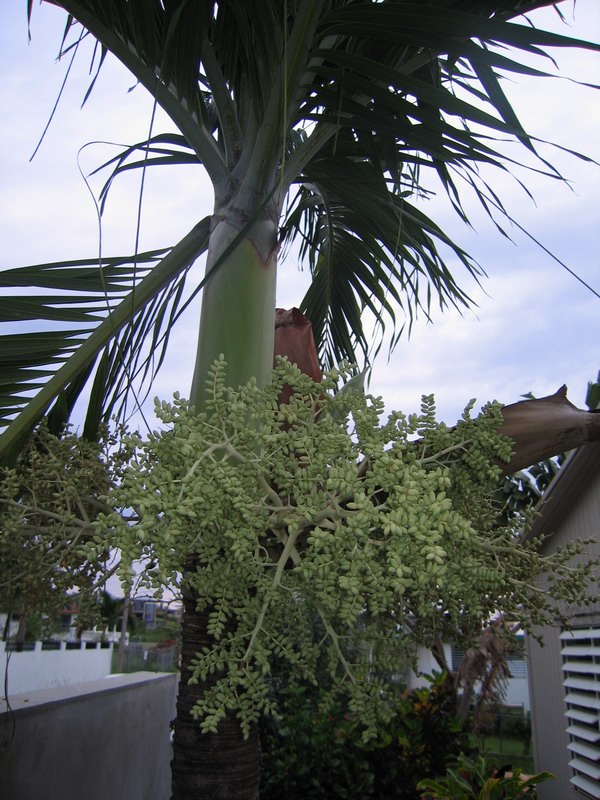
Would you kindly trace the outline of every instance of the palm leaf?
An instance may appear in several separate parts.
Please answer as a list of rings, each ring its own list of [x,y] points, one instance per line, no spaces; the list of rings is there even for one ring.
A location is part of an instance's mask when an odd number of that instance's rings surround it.
[[[599,47],[511,21],[520,14],[550,4],[547,0],[438,0],[368,3],[337,0],[226,0],[145,0],[52,0],[69,13],[61,52],[77,51],[81,33],[70,43],[76,20],[101,44],[92,85],[108,50],[120,59],[175,123],[179,133],[160,134],[133,145],[100,167],[111,170],[100,196],[103,205],[114,180],[130,169],[202,163],[214,184],[217,209],[224,208],[236,192],[256,196],[258,209],[273,197],[273,208],[280,210],[289,191],[281,239],[286,248],[299,236],[301,256],[307,260],[314,280],[302,305],[312,319],[324,363],[369,356],[371,344],[362,318],[366,309],[382,331],[388,322],[397,336],[419,311],[429,314],[431,304],[464,306],[470,299],[447,262],[458,259],[468,277],[478,279],[482,270],[418,207],[426,193],[428,170],[438,176],[458,214],[469,221],[461,202],[461,186],[468,183],[501,231],[502,202],[479,174],[481,164],[507,170],[512,164],[497,142],[514,138],[533,152],[535,139],[525,131],[501,88],[502,76],[511,72],[545,76],[546,72],[520,64],[511,54],[518,50],[547,59],[546,47]],[[171,260],[177,248],[166,255],[169,277],[137,304],[139,289],[161,271],[139,256],[134,265],[106,259],[98,271],[97,260],[6,271],[0,277],[15,299],[0,303],[0,321],[13,321],[31,331],[14,345],[29,351],[7,363],[1,414],[5,420],[18,413],[26,429],[61,391],[66,414],[79,394],[79,382],[98,364],[87,430],[111,409],[122,408],[133,375],[147,386],[165,355],[169,329],[181,306],[187,258]],[[34,338],[42,329],[53,333],[45,342]],[[538,169],[559,178],[542,159]],[[201,252],[207,243],[194,238],[194,252]],[[110,328],[119,314],[118,337]],[[44,384],[38,400],[26,400]],[[248,219],[241,219],[240,230],[247,231]]]
[[[93,266],[91,260],[25,268],[0,273],[5,285],[22,285],[23,273],[28,276],[27,286],[80,287],[80,294],[72,300],[83,308],[77,321],[89,321],[85,308],[88,302],[105,300],[106,311],[94,327],[73,327],[63,313],[64,329],[56,330],[55,326],[43,331],[4,334],[0,339],[0,367],[11,370],[10,390],[3,399],[1,417],[5,420],[17,416],[0,437],[0,450],[6,459],[12,459],[22,439],[58,397],[61,409],[54,416],[55,424],[68,416],[98,357],[104,352],[100,361],[102,375],[111,374],[112,398],[102,380],[97,380],[92,392],[93,411],[86,421],[86,430],[94,436],[99,420],[110,414],[132,375],[145,367],[152,355],[145,350],[147,342],[157,341],[169,304],[181,302],[181,284],[187,269],[208,246],[208,218],[195,227],[171,250],[140,254],[136,257],[103,260]],[[44,296],[38,302],[40,307],[39,320],[44,319]],[[40,391],[40,378],[51,372]],[[102,402],[98,401],[97,393],[102,392]],[[31,398],[32,389],[38,392]],[[28,296],[32,303],[37,298]]]
[[[154,166],[180,166],[201,165],[197,156],[189,146],[183,136],[176,134],[161,134],[151,137],[145,141],[127,147],[120,153],[102,164],[91,172],[92,176],[111,167],[111,173],[103,185],[99,195],[101,213],[104,209],[109,191],[115,179],[125,172],[137,169],[144,169]],[[139,152],[143,153],[141,160],[131,161],[131,157]]]

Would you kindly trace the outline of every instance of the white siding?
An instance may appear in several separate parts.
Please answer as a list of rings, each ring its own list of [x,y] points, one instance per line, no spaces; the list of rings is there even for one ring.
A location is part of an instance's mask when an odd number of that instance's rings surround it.
[[[594,800],[600,800],[600,628],[585,627],[563,632],[560,637],[562,645],[561,653],[563,660],[562,668],[564,677],[566,712],[566,731],[569,736],[568,748],[572,757],[569,764],[573,771],[569,782]]]
[[[547,770],[556,775],[556,780],[543,783],[538,790],[540,800],[582,800],[600,795],[584,794],[582,775],[577,790],[571,780],[577,777],[577,764],[569,764],[582,756],[573,750],[572,732],[566,730],[573,727],[565,713],[574,705],[566,700],[569,692],[578,691],[573,682],[583,679],[572,670],[563,675],[564,643],[562,626],[557,620],[556,625],[549,625],[535,631],[545,644],[542,648],[532,637],[528,638],[529,676],[535,763],[536,771]],[[594,537],[600,541],[600,443],[580,449],[563,468],[545,495],[540,517],[534,525],[534,535],[547,535],[542,548],[546,554],[574,539]],[[600,629],[600,604],[584,609],[561,609],[572,620],[571,624],[574,629],[586,627]],[[599,542],[589,548],[592,553],[600,553]],[[572,685],[563,686],[565,680]]]

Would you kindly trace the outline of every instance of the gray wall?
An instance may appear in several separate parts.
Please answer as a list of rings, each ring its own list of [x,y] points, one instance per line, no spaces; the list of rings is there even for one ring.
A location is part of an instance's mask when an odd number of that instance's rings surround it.
[[[0,799],[5,800],[167,800],[170,796],[170,721],[174,718],[178,675],[174,674],[135,673],[108,677],[102,680],[13,696],[0,705]]]
[[[540,800],[580,800],[584,796],[569,784],[572,771],[568,763],[571,757],[567,748],[569,737],[565,730],[568,724],[565,711],[560,634],[563,627],[559,623],[538,629],[535,633],[543,639],[544,647],[540,646],[532,637],[528,637],[529,678],[535,766],[536,771],[551,771],[557,780],[541,784],[538,790]],[[540,516],[534,524],[533,534],[548,536],[541,549],[547,553],[575,538],[600,538],[600,444],[593,444],[580,449],[558,475],[546,493]],[[585,608],[561,609],[570,617],[573,627],[600,626],[600,605]],[[598,541],[587,549],[594,554],[600,553],[600,545]]]
[[[555,780],[545,782],[538,787],[539,800],[582,800],[582,795],[574,790],[569,783],[571,772],[568,764],[569,754],[567,747],[570,738],[566,732],[567,722],[565,715],[564,690],[562,685],[560,629],[552,626],[546,626],[536,632],[543,637],[544,646],[530,639],[528,643],[528,649],[530,661],[529,686],[533,735],[533,753],[536,772],[547,771],[555,775]]]

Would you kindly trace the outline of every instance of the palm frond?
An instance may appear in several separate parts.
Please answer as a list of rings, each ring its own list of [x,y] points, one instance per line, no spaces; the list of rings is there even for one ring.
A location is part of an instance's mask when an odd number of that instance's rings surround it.
[[[153,1],[141,5],[120,0],[110,0],[100,3],[93,0],[61,0],[58,4],[71,15],[67,25],[67,32],[75,19],[101,43],[102,48],[110,51],[124,64],[165,110],[191,146],[215,183],[229,180],[229,171],[224,161],[222,148],[211,133],[205,93],[200,90],[198,76],[201,43],[211,22],[212,3],[161,3]]]
[[[286,238],[302,236],[301,255],[306,255],[314,279],[302,304],[302,309],[311,320],[324,365],[333,365],[343,358],[358,362],[356,346],[367,359],[372,333],[363,327],[364,311],[368,310],[376,322],[384,329],[386,317],[396,326],[396,309],[400,309],[409,323],[420,308],[428,315],[431,303],[430,285],[440,305],[466,306],[469,301],[440,253],[450,250],[471,276],[477,279],[482,274],[479,266],[410,200],[415,188],[412,175],[386,180],[381,164],[385,155],[371,138],[366,143],[374,145],[374,153],[368,159],[362,138],[342,135],[329,154],[313,160],[305,171],[303,182],[283,226]]]
[[[519,51],[549,63],[549,48],[600,46],[540,30],[517,16],[551,4],[550,0],[423,0],[419,2],[332,0],[193,0],[145,0],[51,0],[69,13],[61,53],[78,52],[86,30],[96,39],[92,85],[109,51],[120,59],[175,123],[179,132],[156,135],[128,147],[101,167],[111,170],[100,196],[103,205],[114,180],[127,171],[158,166],[202,164],[214,184],[217,217],[235,209],[236,196],[251,197],[255,208],[273,218],[284,206],[281,240],[286,248],[299,236],[300,256],[308,262],[314,281],[301,305],[312,321],[324,364],[368,357],[372,346],[364,312],[383,331],[390,324],[393,343],[420,311],[428,315],[433,304],[462,307],[470,302],[462,278],[479,280],[483,271],[421,208],[431,189],[428,174],[438,180],[461,219],[470,222],[462,200],[467,185],[502,232],[503,203],[480,168],[510,169],[516,162],[506,155],[505,141],[515,141],[536,157],[536,138],[523,128],[502,87],[503,77],[512,73],[545,76],[546,70],[519,63]],[[126,401],[126,387],[134,375],[147,384],[163,359],[170,326],[183,302],[183,281],[190,254],[172,259],[175,250],[165,255],[170,278],[153,289],[140,306],[127,300],[160,273],[159,265],[146,269],[143,256],[136,259],[137,278],[132,277],[131,265],[115,260],[81,262],[1,272],[14,300],[0,302],[0,320],[23,326],[30,334],[12,330],[5,341],[14,354],[0,386],[2,419],[37,419],[59,394],[66,414],[97,363],[88,430],[107,411]],[[257,216],[247,210],[235,220],[243,237]],[[535,169],[560,180],[550,164],[540,158]],[[200,253],[207,245],[207,237],[193,236],[193,253]],[[121,314],[117,336],[110,328],[117,313]],[[27,398],[40,391],[34,404]]]
[[[501,87],[502,73],[521,72],[542,76],[548,73],[523,66],[493,48],[511,47],[546,57],[543,46],[575,46],[574,40],[508,21],[510,17],[537,4],[432,2],[428,3],[333,4],[320,23],[317,46],[311,55],[311,83],[298,110],[298,125],[309,119],[313,126],[288,159],[288,176],[301,185],[302,198],[284,229],[288,238],[296,231],[302,237],[301,254],[307,256],[315,279],[301,306],[311,318],[326,364],[343,356],[355,360],[357,345],[365,355],[371,345],[362,324],[362,311],[369,307],[383,330],[385,319],[396,327],[403,317],[409,325],[420,308],[428,312],[432,295],[440,305],[466,305],[470,300],[446,265],[456,255],[467,276],[480,277],[481,269],[420,210],[416,202],[428,184],[427,172],[435,172],[460,217],[470,223],[462,204],[462,187],[468,183],[501,232],[505,233],[494,212],[504,213],[503,204],[478,169],[483,166],[506,170],[517,163],[505,154],[504,140],[515,139],[536,155],[535,140],[523,128]],[[561,179],[553,166],[538,156],[541,173]],[[378,292],[377,268],[385,270],[385,302]],[[323,174],[329,158],[340,176]],[[318,234],[318,218],[326,219],[327,235]],[[381,177],[377,183],[365,178],[370,168]],[[364,281],[366,263],[370,278]]]
[[[20,441],[56,400],[57,404],[53,417],[55,427],[65,421],[99,358],[100,372],[92,388],[92,398],[85,426],[86,432],[94,436],[100,421],[110,415],[134,377],[146,378],[151,372],[152,359],[161,364],[166,344],[163,334],[182,299],[183,284],[188,267],[206,250],[209,232],[208,218],[197,225],[174,247],[166,251],[154,251],[131,257],[76,261],[19,268],[0,272],[0,284],[11,289],[16,305],[11,321],[19,325],[35,318],[38,329],[0,335],[0,366],[4,380],[0,409],[0,425],[8,426],[0,436],[0,450],[4,459],[12,459]],[[53,288],[71,293],[68,303],[49,303],[46,295],[31,295],[31,287]],[[26,297],[17,295],[18,286],[26,287]],[[153,349],[160,344],[158,354]]]
[[[466,180],[489,213],[489,186],[478,177],[481,164],[505,169],[511,162],[497,145],[498,140],[513,138],[535,153],[534,139],[525,131],[501,86],[502,76],[511,72],[542,76],[547,72],[520,64],[509,52],[523,51],[548,61],[547,47],[599,47],[517,22],[512,18],[551,3],[540,0],[438,0],[370,3],[249,0],[245,3],[199,0],[195,3],[148,1],[142,13],[125,0],[64,0],[59,3],[115,53],[147,87],[179,127],[181,138],[162,136],[133,146],[116,158],[102,198],[118,173],[138,167],[179,163],[203,162],[214,181],[240,180],[253,191],[269,189],[276,177],[266,166],[269,160],[280,167],[282,192],[310,178],[325,156],[345,158],[337,146],[346,130],[357,144],[353,159],[367,162],[394,181],[397,192],[405,192],[409,175],[418,196],[427,182],[426,171],[434,171],[463,221],[470,222],[462,204],[461,182]],[[380,308],[380,319],[402,328],[432,294],[443,307],[457,289],[455,303],[462,305],[468,297],[444,266],[447,253],[458,254],[469,275],[479,270],[458,247],[434,252],[439,237],[434,224],[403,196],[406,239],[397,251],[415,273],[403,266],[386,271],[388,284],[402,277],[401,290]],[[354,342],[364,354],[370,345],[360,324],[342,333],[343,324],[358,323],[365,299],[362,280],[347,282],[345,312],[323,314],[312,301],[322,290],[320,277],[303,306],[317,317],[314,325],[328,356],[356,357]],[[352,206],[346,212],[355,222],[354,241],[369,247],[378,240],[371,228],[362,239],[360,225],[364,220]],[[389,205],[386,181],[380,181],[380,196],[374,193],[370,209]],[[344,201],[338,188],[326,190],[339,218]],[[313,242],[312,267],[322,253],[322,244],[305,235],[304,243]],[[181,114],[193,116],[197,138],[188,137],[189,118],[183,125]],[[282,142],[300,133],[301,139],[287,152]],[[214,170],[210,164],[213,147],[219,154]],[[542,169],[557,177],[550,164],[541,160]],[[301,228],[285,223],[287,237]],[[335,262],[319,260],[319,272]],[[131,160],[135,151],[144,152],[144,160]],[[425,224],[427,233],[418,234],[418,223]],[[337,253],[342,250],[338,225]]]
[[[116,178],[128,171],[158,166],[202,166],[198,158],[183,136],[169,133],[152,136],[147,140],[128,146],[117,155],[103,163],[92,171],[90,175],[95,175],[111,167],[111,171],[99,194],[100,209],[103,213],[109,192]],[[130,158],[139,153],[143,154],[139,160],[134,161]]]

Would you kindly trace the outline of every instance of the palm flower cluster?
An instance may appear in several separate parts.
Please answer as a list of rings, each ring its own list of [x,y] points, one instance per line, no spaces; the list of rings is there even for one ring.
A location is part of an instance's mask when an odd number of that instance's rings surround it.
[[[109,572],[107,563],[110,559],[108,540],[96,550],[92,559],[85,544],[95,532],[93,522],[100,509],[106,510],[100,499],[117,476],[116,436],[102,430],[96,441],[89,441],[68,430],[58,437],[41,424],[22,449],[15,468],[0,470],[0,608],[10,614],[21,616],[43,613],[50,619],[67,604],[66,594],[73,591],[86,596],[105,581]],[[107,452],[113,450],[113,456],[108,460]]]
[[[228,712],[235,709],[245,733],[262,712],[273,713],[268,687],[273,663],[284,664],[288,681],[314,681],[325,660],[333,697],[340,692],[349,697],[349,710],[370,730],[391,712],[383,676],[394,672],[416,645],[443,635],[480,631],[482,623],[500,613],[528,628],[556,614],[556,602],[585,603],[591,562],[572,569],[572,557],[583,552],[587,543],[580,540],[554,556],[545,556],[512,525],[500,526],[498,510],[491,498],[498,481],[499,463],[510,459],[511,443],[496,432],[501,422],[500,407],[492,403],[472,418],[470,405],[454,428],[436,422],[433,397],[423,397],[421,413],[409,416],[394,412],[383,422],[383,400],[337,387],[349,374],[344,368],[332,371],[318,384],[284,359],[280,361],[271,384],[261,390],[253,381],[235,392],[226,386],[226,363],[217,360],[207,380],[209,403],[198,413],[179,397],[155,406],[163,427],[143,440],[137,433],[125,443],[133,457],[104,504],[115,511],[100,514],[94,523],[96,535],[81,546],[92,561],[108,546],[120,549],[123,585],[129,585],[133,563],[142,564],[141,583],[154,592],[180,582],[197,596],[198,611],[207,615],[210,640],[196,655],[190,681],[212,680],[195,709],[203,730],[214,731]],[[285,385],[293,390],[288,404],[281,406],[278,399]],[[542,589],[538,577],[550,574],[553,580]]]

